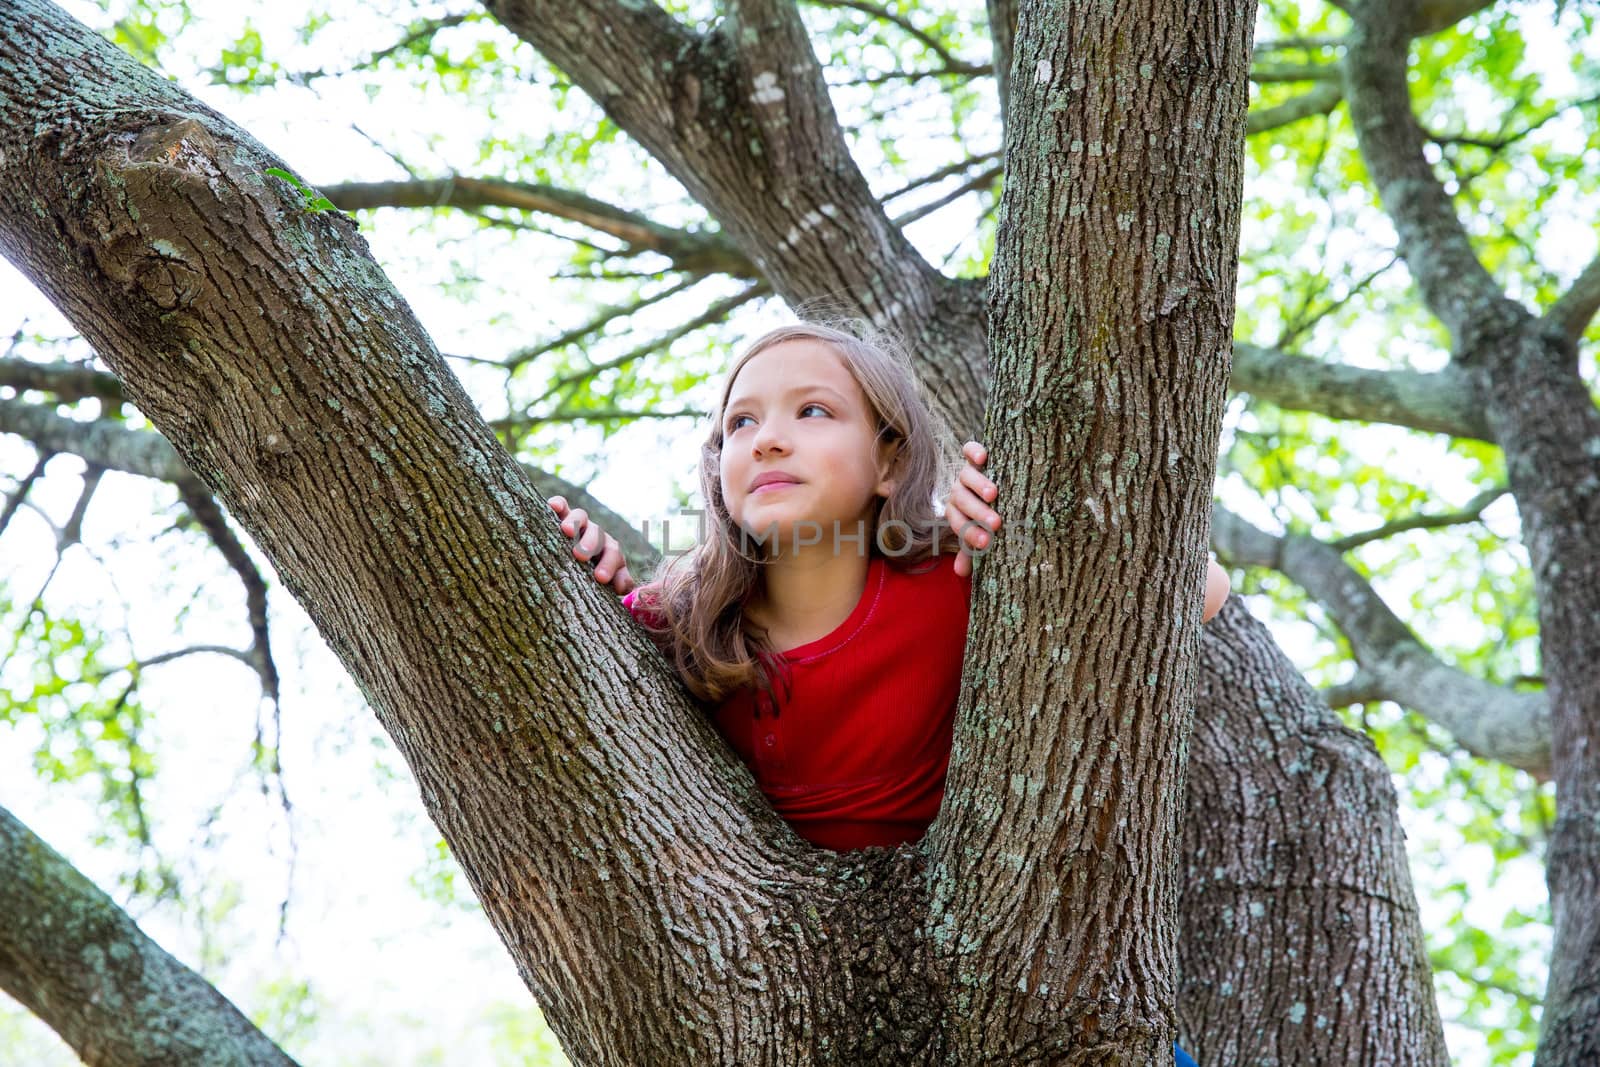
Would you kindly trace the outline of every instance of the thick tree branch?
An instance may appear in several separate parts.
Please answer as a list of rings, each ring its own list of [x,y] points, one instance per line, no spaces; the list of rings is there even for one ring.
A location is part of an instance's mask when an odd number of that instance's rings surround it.
[[[781,821],[705,716],[686,697],[657,650],[572,558],[544,500],[491,433],[405,304],[369,256],[357,230],[342,213],[308,211],[288,184],[264,174],[284,164],[230,122],[39,0],[0,0],[0,247],[78,328],[126,390],[252,537],[360,687],[411,766],[427,808],[573,1060],[633,1063],[669,1047],[686,1060],[717,1063],[733,1033],[740,1053],[768,1059],[760,1043],[832,1042],[838,1034],[877,1042],[869,1017],[921,1048],[932,1020],[906,1013],[887,991],[927,980],[895,947],[915,943],[914,857],[818,854]],[[860,1060],[852,1038],[827,1047],[845,1061]],[[803,959],[811,982],[800,985],[779,978]],[[881,949],[849,932],[893,931]],[[109,77],[118,85],[114,106],[98,90]]]
[[[1390,774],[1368,738],[1341,726],[1237,597],[1205,626],[1186,790],[1190,817],[1185,824],[1180,1010],[1184,1043],[1201,1064],[1306,1064],[1330,1062],[1444,1067],[1448,1064]]]
[[[1544,314],[1545,321],[1560,331],[1571,342],[1576,343],[1583,335],[1596,314],[1600,312],[1600,256],[1588,264],[1571,286]]]
[[[1429,8],[1441,19],[1440,9],[1456,10],[1465,4],[1422,5],[1413,0],[1396,0],[1392,3],[1361,3],[1351,12],[1355,22],[1344,63],[1345,90],[1363,159],[1399,237],[1399,249],[1428,307],[1450,331],[1459,352],[1470,353],[1517,323],[1514,308],[1479,261],[1450,198],[1423,154],[1426,137],[1413,114],[1407,80],[1408,48],[1414,26],[1430,23]]]
[[[1457,437],[1492,440],[1473,377],[1456,369],[1427,373],[1402,370],[1382,371],[1335,364],[1274,349],[1236,342],[1229,386],[1285,409],[1311,411],[1334,418],[1393,424]]]
[[[0,986],[58,1033],[89,1067],[215,1067],[294,1067],[294,1062],[215,988],[160,948],[105,894],[5,809],[0,808],[0,914],[8,917],[0,925]]]
[[[1233,564],[1273,568],[1291,579],[1325,610],[1348,641],[1361,670],[1384,697],[1419,713],[1449,732],[1468,751],[1547,778],[1551,767],[1549,704],[1544,694],[1517,692],[1477,679],[1440,661],[1384,603],[1370,584],[1332,547],[1302,534],[1280,537],[1261,530],[1219,506],[1213,511],[1212,536],[1218,555]]]
[[[1020,5],[1008,113],[1006,179],[989,303],[996,370],[984,440],[997,461],[998,503],[1014,529],[1049,531],[1039,539],[998,538],[973,589],[967,657],[985,670],[964,677],[943,806],[929,836],[937,951],[951,962],[970,1017],[954,1030],[953,1051],[963,1062],[1154,1063],[1167,1056],[1179,801],[1162,783],[1183,766],[1198,639],[1209,494],[1228,372],[1254,2],[1219,0],[1178,8],[1155,0],[1111,6],[1052,0]],[[1018,698],[997,700],[991,681],[1001,672]],[[1024,1042],[995,1019],[1029,1019]]]
[[[20,392],[30,390],[49,393],[65,403],[92,397],[116,403],[123,402],[122,388],[115,377],[82,364],[60,363],[39,363],[17,358],[0,358],[0,387],[10,387]]]
[[[578,192],[547,185],[499,181],[456,176],[443,179],[403,181],[338,183],[318,190],[342,210],[352,211],[385,207],[425,208],[446,206],[467,209],[494,207],[531,211],[573,221],[626,242],[628,255],[649,251],[671,259],[675,270],[705,273],[725,273],[736,277],[757,278],[760,274],[748,258],[725,236],[663,226],[636,212],[623,209]]]
[[[577,6],[568,0],[488,0],[488,9],[588,92],[624,130],[651,152],[718,221],[782,298],[792,305],[826,304],[896,331],[926,353],[930,390],[949,415],[979,407],[988,389],[981,320],[964,287],[943,278],[917,254],[882,209],[851,157],[828,96],[827,86],[794,3],[729,3],[724,22],[704,36],[693,33],[652,3],[606,0]]]

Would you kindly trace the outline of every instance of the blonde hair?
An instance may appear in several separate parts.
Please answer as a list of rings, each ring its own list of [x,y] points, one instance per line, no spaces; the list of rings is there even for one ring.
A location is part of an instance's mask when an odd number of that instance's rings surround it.
[[[750,543],[729,512],[721,490],[721,459],[724,442],[723,416],[734,381],[749,359],[777,345],[800,339],[828,344],[864,393],[879,441],[892,444],[891,491],[875,508],[868,544],[870,553],[905,571],[960,547],[934,504],[953,483],[959,461],[953,433],[928,403],[903,347],[890,336],[857,319],[802,321],[772,329],[748,345],[730,367],[700,456],[699,477],[706,514],[706,540],[665,566],[635,597],[647,627],[692,693],[703,702],[718,703],[740,687],[754,686],[771,698],[778,660],[765,632],[746,633],[743,606],[758,582],[761,562],[740,550]]]

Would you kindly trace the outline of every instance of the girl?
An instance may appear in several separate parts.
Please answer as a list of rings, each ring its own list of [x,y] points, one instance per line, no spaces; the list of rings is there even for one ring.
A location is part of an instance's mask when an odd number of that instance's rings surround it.
[[[962,448],[967,463],[955,474],[953,438],[926,402],[907,359],[888,343],[804,321],[761,336],[732,364],[701,456],[700,479],[707,518],[707,539],[637,590],[616,541],[559,497],[549,498],[578,559],[595,562],[595,579],[615,590],[664,651],[782,817],[807,841],[833,851],[917,841],[935,817],[942,797],[965,647],[973,550],[984,551],[1001,525],[995,484],[981,473],[987,452],[975,441]],[[1216,614],[1229,589],[1226,576],[1213,560],[1209,568],[1204,619]],[[933,498],[944,485],[952,486],[939,522]]]
[[[815,323],[795,323],[758,337],[731,366],[701,458],[700,479],[709,536],[637,589],[617,543],[559,496],[549,500],[578,559],[595,563],[595,579],[615,590],[663,649],[780,815],[810,843],[833,850],[897,845],[921,838],[940,808],[967,632],[973,550],[984,551],[1001,525],[995,484],[981,473],[987,451],[975,441],[962,446],[966,464],[955,474],[953,438],[929,408],[906,358],[888,344]],[[1204,619],[1216,614],[1228,592],[1228,578],[1213,560],[1208,573]],[[934,503],[936,489],[952,485],[940,523]],[[1176,1067],[1194,1067],[1191,1058],[1175,1047]]]

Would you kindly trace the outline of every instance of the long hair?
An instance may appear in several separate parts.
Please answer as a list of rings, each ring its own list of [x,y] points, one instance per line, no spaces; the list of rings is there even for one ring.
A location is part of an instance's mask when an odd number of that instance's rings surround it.
[[[837,354],[864,394],[880,442],[892,444],[891,493],[878,501],[868,536],[869,552],[906,571],[960,547],[938,509],[958,470],[957,444],[948,426],[933,412],[900,343],[862,320],[839,319],[826,322],[802,321],[771,330],[754,340],[733,362],[712,415],[709,434],[701,449],[699,477],[706,514],[704,541],[668,564],[635,597],[651,632],[693,695],[714,705],[739,688],[753,685],[775,709],[772,693],[779,662],[764,630],[747,631],[743,606],[759,581],[762,559],[746,555],[750,541],[731,516],[721,491],[721,462],[724,443],[723,418],[734,381],[749,359],[779,344],[800,339],[825,343]]]

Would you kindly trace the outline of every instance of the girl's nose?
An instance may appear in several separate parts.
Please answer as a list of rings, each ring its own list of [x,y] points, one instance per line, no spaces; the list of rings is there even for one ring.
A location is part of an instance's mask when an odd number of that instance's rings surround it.
[[[753,452],[758,456],[773,452],[783,452],[787,450],[786,439],[780,428],[773,422],[766,422],[759,426],[752,442]]]

